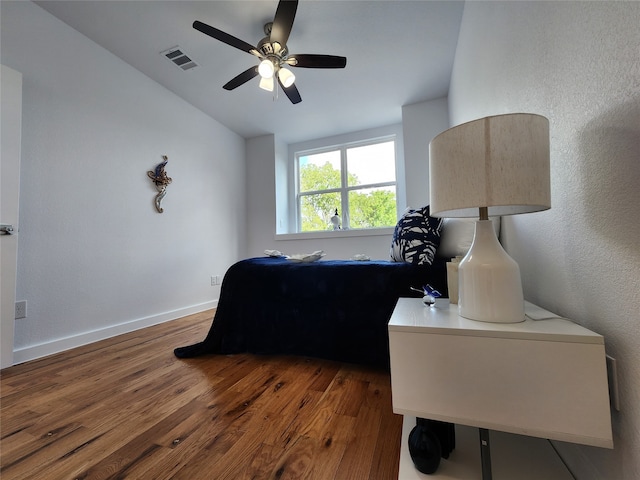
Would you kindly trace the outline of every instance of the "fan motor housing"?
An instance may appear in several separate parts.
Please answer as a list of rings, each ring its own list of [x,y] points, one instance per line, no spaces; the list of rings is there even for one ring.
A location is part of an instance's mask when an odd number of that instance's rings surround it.
[[[286,45],[282,47],[278,42],[271,43],[270,38],[265,36],[258,44],[256,48],[263,56],[268,57],[275,57],[281,62],[287,59],[288,55],[288,50]]]

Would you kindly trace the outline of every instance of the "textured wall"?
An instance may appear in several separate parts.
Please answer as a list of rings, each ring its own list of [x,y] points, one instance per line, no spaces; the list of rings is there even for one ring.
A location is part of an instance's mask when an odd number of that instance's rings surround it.
[[[28,301],[28,318],[16,321],[17,362],[23,360],[214,305],[220,289],[210,285],[210,275],[222,275],[228,266],[239,258],[245,226],[244,140],[30,2],[2,2],[2,62],[23,73],[23,137],[17,298]],[[163,202],[164,214],[156,213],[153,201],[156,191],[146,173],[161,162],[161,155],[168,155],[167,173],[174,179]]]
[[[429,204],[429,169],[428,165],[429,151],[429,144],[432,139],[449,127],[448,102],[446,98],[403,106],[402,110],[403,118],[403,131],[405,159],[405,174],[407,198],[407,207],[418,208]]]
[[[640,2],[466,2],[449,97],[451,125],[488,115],[513,112],[534,112],[550,119],[551,145],[552,210],[520,216],[503,221],[503,236],[508,249],[520,264],[526,297],[605,336],[607,352],[618,359],[622,411],[613,413],[614,451],[560,443],[559,450],[578,479],[630,480],[640,478],[640,314],[638,308],[640,285],[640,154]]]

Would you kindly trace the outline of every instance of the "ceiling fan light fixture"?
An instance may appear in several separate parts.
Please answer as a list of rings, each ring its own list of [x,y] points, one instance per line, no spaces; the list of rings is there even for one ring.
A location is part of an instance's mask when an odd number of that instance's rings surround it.
[[[260,75],[263,79],[267,79],[272,78],[274,73],[275,69],[274,65],[272,61],[268,59],[263,59],[265,60],[261,61],[258,67],[258,71]]]
[[[252,66],[223,85],[224,90],[233,90],[251,80],[257,76],[261,77],[259,86],[263,89],[274,93],[274,101],[278,98],[278,90],[274,76],[278,74],[277,81],[282,87],[283,91],[292,104],[299,104],[302,99],[295,83],[297,77],[288,69],[283,67],[295,67],[331,69],[346,67],[346,58],[333,55],[309,54],[298,54],[290,56],[287,44],[295,18],[298,4],[298,0],[279,0],[273,21],[264,25],[265,37],[254,46],[221,30],[197,20],[193,22],[193,28],[219,41],[237,49],[258,57],[260,61],[258,66]]]
[[[274,83],[273,76],[272,76],[268,78],[265,77],[261,78],[259,85],[260,88],[268,91],[273,92],[274,88]]]
[[[280,68],[278,72],[278,76],[280,81],[285,88],[287,88],[291,86],[295,81],[295,75],[289,69],[285,68]]]

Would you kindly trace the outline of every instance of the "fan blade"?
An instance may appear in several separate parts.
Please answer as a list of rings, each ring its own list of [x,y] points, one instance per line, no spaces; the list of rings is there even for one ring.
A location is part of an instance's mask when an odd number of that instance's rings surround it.
[[[280,86],[286,95],[292,103],[292,104],[296,104],[301,102],[301,97],[299,92],[297,88],[294,83],[289,88],[285,88],[279,78],[278,77],[278,82]]]
[[[346,57],[329,55],[305,54],[300,54],[298,55],[293,55],[288,58],[286,62],[289,66],[308,68],[344,68],[346,65]]]
[[[216,28],[196,20],[193,24],[193,28],[226,44],[259,57],[261,56],[254,46]]]
[[[235,77],[222,87],[227,90],[232,90],[238,87],[252,79],[258,75],[258,68],[255,66],[251,67]]]
[[[283,48],[286,44],[292,28],[298,4],[298,0],[280,0],[276,12],[272,25],[270,36],[270,42],[273,43],[278,42]]]

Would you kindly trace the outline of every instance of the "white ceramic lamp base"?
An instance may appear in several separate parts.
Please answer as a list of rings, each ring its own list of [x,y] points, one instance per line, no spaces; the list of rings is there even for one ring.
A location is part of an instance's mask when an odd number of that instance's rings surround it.
[[[459,286],[459,314],[463,317],[477,321],[503,323],[515,323],[525,321],[524,300],[519,267],[517,263],[507,254],[498,240],[491,220],[480,220],[476,222],[474,239],[469,251],[460,263],[458,268]]]

